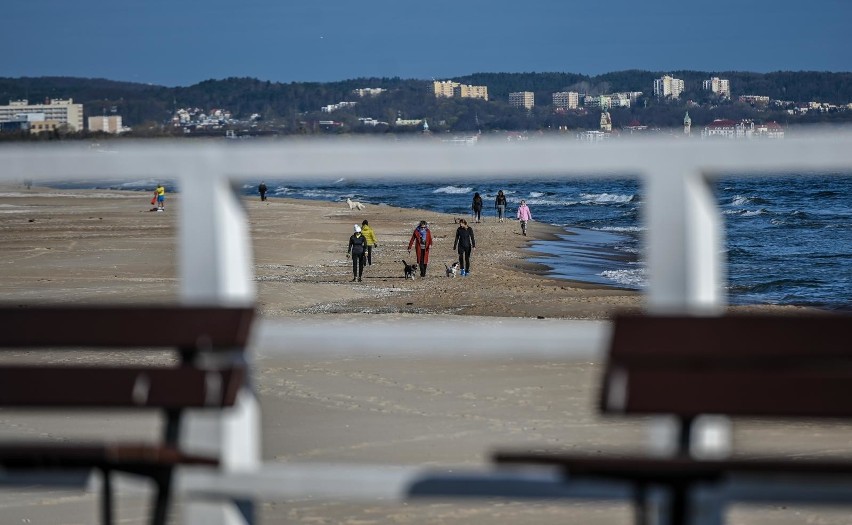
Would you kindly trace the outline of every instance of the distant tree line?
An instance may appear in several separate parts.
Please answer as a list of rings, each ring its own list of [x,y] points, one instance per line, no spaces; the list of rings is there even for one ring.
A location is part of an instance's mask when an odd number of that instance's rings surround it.
[[[774,99],[798,102],[816,101],[840,105],[852,103],[852,73],[810,72],[778,72],[772,73],[683,71],[657,72],[630,70],[591,76],[569,73],[478,73],[450,79],[460,83],[488,86],[489,101],[434,97],[430,81],[396,78],[361,78],[325,83],[292,82],[283,83],[244,78],[209,80],[188,87],[169,87],[118,81],[66,77],[0,78],[0,102],[27,98],[33,104],[52,98],[71,98],[84,105],[85,117],[113,113],[121,115],[125,125],[132,127],[136,136],[178,134],[166,125],[177,108],[227,109],[236,117],[244,119],[255,113],[262,115],[262,126],[286,133],[329,132],[315,124],[321,120],[334,120],[345,124],[331,131],[364,133],[420,131],[421,128],[401,128],[394,125],[395,119],[426,119],[433,132],[465,132],[503,130],[597,129],[600,111],[553,113],[552,92],[573,91],[593,95],[620,92],[642,91],[644,95],[630,108],[618,108],[610,110],[614,126],[619,127],[637,121],[644,125],[663,128],[681,126],[685,111],[689,111],[694,126],[701,126],[717,118],[773,120],[783,123],[838,122],[852,121],[852,111],[794,116],[778,109],[756,108],[736,102],[739,95],[763,95]],[[685,80],[685,90],[678,101],[657,100],[652,95],[653,80],[667,74]],[[702,89],[702,82],[712,76],[729,79],[733,100],[719,100]],[[533,91],[537,107],[529,111],[508,106],[508,94],[517,91]],[[342,101],[355,101],[358,105],[323,114],[319,108]],[[355,88],[385,88],[381,95],[360,98],[352,94]],[[362,126],[357,117],[370,117],[389,124],[385,126]]]

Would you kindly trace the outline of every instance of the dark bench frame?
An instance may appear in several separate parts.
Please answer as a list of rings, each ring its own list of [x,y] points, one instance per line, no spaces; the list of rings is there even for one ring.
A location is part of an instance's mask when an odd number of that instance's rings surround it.
[[[852,460],[800,459],[734,456],[723,459],[701,459],[691,456],[694,418],[705,414],[778,418],[852,418],[852,344],[849,340],[852,316],[826,314],[799,316],[753,315],[730,315],[719,317],[617,316],[602,383],[600,407],[603,414],[634,415],[674,415],[680,423],[676,454],[663,458],[639,455],[608,456],[575,454],[556,451],[499,450],[493,457],[498,463],[550,465],[562,469],[567,477],[624,481],[634,486],[638,523],[648,523],[647,489],[652,486],[665,486],[669,494],[667,513],[672,524],[690,524],[691,492],[700,485],[718,484],[738,475],[762,476],[782,474],[805,484],[815,476],[847,482],[852,476]]]
[[[181,465],[218,466],[218,458],[184,452],[179,445],[180,417],[186,409],[221,409],[234,405],[236,397],[246,378],[244,351],[254,313],[252,308],[159,306],[38,306],[34,307],[0,307],[0,350],[72,350],[86,348],[126,351],[154,349],[179,352],[178,366],[78,366],[0,365],[0,406],[29,409],[48,408],[73,409],[161,410],[165,419],[162,438],[158,443],[90,442],[52,443],[18,441],[0,444],[0,466],[10,473],[28,474],[28,483],[40,473],[46,482],[57,471],[100,470],[103,475],[101,518],[104,524],[112,524],[113,500],[110,473],[120,471],[150,478],[157,487],[150,523],[158,525],[166,522],[174,469]],[[202,366],[197,358],[210,352],[220,356]]]

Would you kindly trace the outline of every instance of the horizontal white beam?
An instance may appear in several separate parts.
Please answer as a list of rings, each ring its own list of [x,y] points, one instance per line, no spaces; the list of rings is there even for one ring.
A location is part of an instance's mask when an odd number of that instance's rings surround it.
[[[602,357],[611,336],[611,322],[600,321],[453,316],[444,317],[430,316],[428,324],[419,319],[384,319],[378,315],[348,320],[258,320],[253,328],[249,347],[254,357],[293,357],[317,359],[327,359],[331,357],[420,357],[457,359],[461,357],[478,358],[518,358],[572,360],[597,360]],[[352,333],[354,328],[378,335],[371,338],[369,344],[352,345]]]
[[[541,137],[522,143],[508,143],[488,136],[473,147],[458,147],[427,139],[395,141],[348,138],[315,140],[258,140],[238,143],[170,141],[115,141],[99,149],[85,144],[5,145],[0,150],[0,180],[51,180],[56,178],[82,180],[145,178],[165,178],[177,180],[191,175],[201,159],[215,159],[212,168],[234,180],[265,178],[296,180],[343,176],[365,180],[427,177],[431,180],[467,178],[492,180],[496,177],[529,178],[547,176],[598,176],[653,175],[661,163],[683,166],[706,175],[735,174],[739,176],[801,174],[805,172],[848,171],[852,166],[852,129],[844,127],[828,131],[798,132],[783,140],[692,140],[668,137],[623,138],[595,144],[559,137]]]
[[[629,498],[632,492],[628,484],[616,482],[567,481],[556,469],[537,468],[531,469],[496,469],[480,468],[446,469],[400,466],[305,464],[266,464],[256,471],[215,473],[208,469],[180,468],[175,489],[189,496],[203,498],[255,498],[268,500],[309,499],[340,501],[398,503],[417,498],[490,498],[497,497],[535,499],[573,498],[609,500]]]

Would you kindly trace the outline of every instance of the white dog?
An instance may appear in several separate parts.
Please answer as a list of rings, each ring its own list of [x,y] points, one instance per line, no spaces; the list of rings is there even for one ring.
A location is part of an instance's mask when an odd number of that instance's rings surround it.
[[[346,201],[348,205],[350,210],[358,209],[359,210],[363,210],[366,206],[357,201],[353,201],[350,199],[348,197]]]

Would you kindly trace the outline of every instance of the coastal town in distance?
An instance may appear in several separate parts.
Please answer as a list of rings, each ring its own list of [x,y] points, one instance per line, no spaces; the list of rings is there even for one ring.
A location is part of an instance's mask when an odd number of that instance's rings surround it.
[[[774,97],[772,79],[763,82],[770,94],[755,92],[735,93],[731,88],[738,83],[749,88],[749,82],[715,76],[701,77],[693,73],[686,79],[667,74],[649,79],[647,72],[624,72],[635,85],[648,81],[643,90],[612,91],[615,81],[579,81],[555,92],[546,88],[556,84],[545,73],[478,75],[492,83],[470,84],[477,76],[455,80],[407,81],[398,79],[364,79],[324,84],[279,84],[250,79],[211,80],[186,88],[145,87],[141,95],[131,85],[97,79],[70,79],[51,77],[41,80],[51,95],[38,102],[31,97],[39,92],[39,79],[0,79],[0,97],[8,97],[8,104],[0,106],[0,140],[48,140],[119,136],[132,137],[164,136],[242,139],[250,137],[325,134],[393,134],[425,135],[453,144],[471,145],[486,137],[520,142],[545,133],[591,142],[639,134],[660,134],[707,139],[780,139],[797,124],[849,122],[852,118],[852,103],[817,96],[815,100],[785,100]],[[781,92],[787,92],[787,84],[808,85],[810,76],[844,73],[787,73]],[[535,86],[526,90],[512,90],[513,85]],[[112,95],[91,100],[94,92]],[[789,91],[809,94],[802,88]]]

